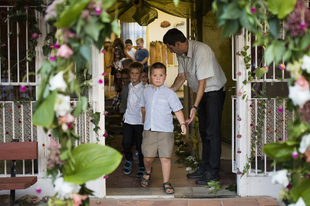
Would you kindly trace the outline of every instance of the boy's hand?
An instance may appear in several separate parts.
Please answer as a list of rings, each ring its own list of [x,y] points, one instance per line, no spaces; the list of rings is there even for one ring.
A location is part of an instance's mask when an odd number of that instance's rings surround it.
[[[182,124],[181,127],[181,133],[182,135],[186,135],[186,124]]]

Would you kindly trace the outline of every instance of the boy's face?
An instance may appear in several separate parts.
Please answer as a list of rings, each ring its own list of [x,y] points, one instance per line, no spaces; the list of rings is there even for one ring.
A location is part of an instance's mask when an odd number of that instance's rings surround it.
[[[158,69],[153,69],[152,72],[151,77],[153,85],[156,88],[162,86],[164,84],[166,77],[165,70],[162,68],[156,68]]]
[[[143,72],[142,71],[141,80],[144,86],[145,85],[146,85],[148,78],[147,73]]]
[[[121,79],[121,74],[122,73],[118,72],[116,73],[115,74],[115,78],[117,79]]]
[[[129,75],[125,74],[122,74],[121,76],[122,82],[125,86],[127,84],[130,83],[130,79]]]
[[[132,68],[130,72],[130,77],[132,81],[133,85],[135,85],[139,83],[140,83],[141,74],[139,70],[140,69]]]
[[[126,43],[126,47],[129,52],[132,48],[132,44],[128,43]]]
[[[137,49],[142,49],[143,47],[143,42],[139,41],[136,41],[137,47]]]

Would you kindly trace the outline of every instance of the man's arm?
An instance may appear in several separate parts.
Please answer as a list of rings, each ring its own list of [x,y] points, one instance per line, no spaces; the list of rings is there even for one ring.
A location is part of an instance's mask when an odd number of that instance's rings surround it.
[[[198,90],[197,92],[195,101],[194,106],[198,107],[202,97],[204,93],[204,91],[206,87],[206,79],[201,79],[203,80],[199,80],[198,82],[199,86],[198,84]],[[193,120],[197,111],[195,108],[192,108],[190,111],[190,118],[186,120],[186,123],[190,124]]]
[[[171,89],[175,92],[176,91],[182,86],[186,79],[185,74],[183,73],[179,73],[175,80],[173,84],[170,88]]]
[[[141,107],[142,115],[142,121],[144,125],[145,119],[145,107]]]
[[[184,135],[186,134],[186,125],[184,119],[185,121],[184,115],[182,110],[180,110],[175,112],[174,112],[181,126],[181,134]]]

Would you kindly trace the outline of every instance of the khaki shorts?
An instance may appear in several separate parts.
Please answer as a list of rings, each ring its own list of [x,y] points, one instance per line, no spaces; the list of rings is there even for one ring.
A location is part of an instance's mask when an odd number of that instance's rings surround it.
[[[174,144],[174,133],[172,132],[161,132],[146,130],[143,131],[142,148],[142,153],[144,157],[156,157],[158,152],[159,157],[167,158],[171,158],[172,156]]]

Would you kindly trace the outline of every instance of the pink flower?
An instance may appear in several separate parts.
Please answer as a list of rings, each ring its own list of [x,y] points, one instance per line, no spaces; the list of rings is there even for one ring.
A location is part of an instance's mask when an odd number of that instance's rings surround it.
[[[6,134],[9,134],[8,130],[7,132],[6,130]]]
[[[72,32],[71,31],[69,28],[64,28],[66,27],[62,28],[63,36],[65,42],[67,43],[69,42],[68,38],[78,38],[77,34],[76,34]]]
[[[26,86],[20,86],[19,90],[21,91],[19,92],[25,92],[26,90]]]
[[[49,59],[51,61],[55,61],[56,60],[56,56],[50,56]]]
[[[251,122],[250,126],[252,127],[253,125]]]
[[[237,121],[241,121],[242,120],[239,116],[237,119]]]
[[[71,50],[67,45],[62,45],[57,52],[56,56],[60,56],[67,59],[73,54],[72,48]]]
[[[96,15],[100,16],[99,15],[101,14],[102,10],[101,8],[96,8],[95,11]]]
[[[240,90],[238,93],[238,96],[242,96],[242,92]]]
[[[241,76],[241,72],[238,72],[237,75],[240,76]]]
[[[262,67],[265,68],[267,71],[268,73],[269,68],[266,66]]]
[[[308,177],[310,180],[310,174],[309,172]]]
[[[268,35],[267,31],[266,33],[265,31],[264,35]]]
[[[238,138],[240,139],[242,136],[243,135],[238,134],[237,137]]]
[[[39,188],[37,190],[36,188],[36,193],[39,194],[40,194],[42,190]]]
[[[51,139],[50,142],[50,149],[52,150],[56,150],[61,148],[61,145],[58,143],[53,139]]]
[[[254,7],[252,7],[251,10],[252,13],[255,13],[256,12],[256,8]]]
[[[21,106],[19,105],[16,107],[21,108]]]
[[[32,36],[33,39],[37,39],[39,36],[39,34],[37,33],[33,33]]]
[[[251,103],[250,107],[253,107]]]
[[[75,204],[74,205],[74,206],[78,206],[82,204],[82,200],[86,200],[88,197],[88,195],[80,195],[75,193],[72,195],[72,199],[73,199]]]
[[[241,56],[241,54],[240,53],[236,53],[237,56]]]
[[[47,135],[50,137],[53,135],[49,134]]]
[[[90,120],[90,122],[93,122],[93,120]]]
[[[102,81],[104,80],[100,79],[97,81],[101,84],[104,82]]]
[[[20,121],[19,119],[18,123],[22,123],[21,119]]]
[[[295,151],[293,152],[292,153],[292,158],[296,159],[298,157],[298,153],[299,152]]]
[[[279,64],[279,69],[284,70],[286,67],[284,64]]]
[[[301,29],[305,29],[307,27],[306,23],[300,23],[300,27]]]
[[[304,91],[306,90],[309,90],[309,85],[308,81],[303,77],[305,76],[301,76],[296,82],[295,80],[295,86],[296,84],[298,85],[302,88],[300,89]]]
[[[240,175],[243,173],[239,171],[238,170],[237,174]]]
[[[291,183],[290,185],[289,183],[286,187],[287,189],[291,189],[292,187]]]
[[[58,118],[58,124],[61,125],[65,123],[70,123],[74,121],[75,119],[72,115],[71,113],[67,113],[67,114]]]
[[[29,9],[29,5],[24,5],[24,9],[27,10]]]
[[[239,154],[241,154],[241,151],[239,150],[236,152]]]
[[[104,50],[103,48],[102,53],[106,53],[107,52],[105,48]]]
[[[104,137],[107,137],[108,135],[107,131],[106,133],[103,134]]]
[[[278,111],[279,113],[283,113],[283,108],[279,108]]]
[[[106,175],[102,178],[106,179],[110,176]]]
[[[103,115],[107,115],[108,113],[106,110]]]
[[[60,45],[59,44],[55,44],[53,45],[54,49],[59,49],[60,47]]]
[[[108,73],[104,72],[103,71],[102,76],[106,76],[107,74]]]
[[[1,44],[1,47],[5,47],[7,45],[5,44]]]

